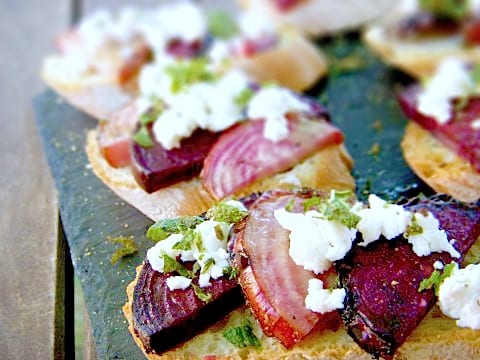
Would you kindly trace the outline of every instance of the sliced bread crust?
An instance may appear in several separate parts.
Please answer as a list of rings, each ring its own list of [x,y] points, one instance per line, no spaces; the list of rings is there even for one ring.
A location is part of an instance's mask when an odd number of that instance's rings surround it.
[[[473,166],[445,146],[425,129],[413,122],[409,122],[406,127],[401,146],[405,160],[415,173],[436,192],[449,194],[456,199],[465,202],[473,202],[480,199],[480,173],[475,170]]]

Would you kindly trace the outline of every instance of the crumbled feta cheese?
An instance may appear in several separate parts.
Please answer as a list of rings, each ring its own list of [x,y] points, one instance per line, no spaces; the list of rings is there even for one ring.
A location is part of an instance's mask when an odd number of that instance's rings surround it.
[[[343,302],[346,295],[345,289],[331,289],[333,290],[323,288],[323,283],[321,280],[313,278],[308,281],[308,293],[305,299],[306,308],[315,312],[323,314],[337,309],[342,309],[344,306]]]
[[[181,251],[173,249],[173,246],[179,242],[183,239],[183,235],[179,234],[172,234],[167,238],[163,240],[158,242],[151,248],[147,250],[147,258],[153,270],[160,272],[163,272],[164,266],[163,253],[170,257],[174,258],[180,255]]]
[[[452,318],[457,319],[456,324],[461,327],[468,327],[474,329],[480,329],[480,264],[472,264],[463,269],[458,269],[458,265],[453,271],[451,276],[446,279],[440,286],[438,303],[440,308],[444,314]]]
[[[206,35],[207,29],[206,17],[201,8],[190,2],[183,2],[163,7],[145,14],[143,21],[136,26],[154,52],[163,56],[166,47],[171,39],[180,39],[189,42],[201,39]]]
[[[263,37],[267,37],[276,34],[276,28],[272,18],[259,9],[251,10],[242,13],[238,20],[239,27],[242,34],[245,37],[252,40],[259,39]]]
[[[217,279],[224,275],[224,271],[229,267],[227,248],[227,240],[231,229],[231,225],[223,222],[219,222],[211,220],[206,220],[196,226],[195,231],[198,236],[198,240],[193,241],[189,249],[174,249],[173,247],[183,239],[183,234],[173,234],[161,241],[147,251],[147,259],[155,271],[164,272],[164,264],[163,253],[174,259],[178,257],[184,262],[191,261],[196,261],[200,267],[199,286],[202,287],[210,286],[210,278]],[[180,277],[172,277],[170,289],[188,287],[185,280]]]
[[[471,126],[472,130],[476,131],[480,130],[480,119],[477,119],[471,122]]]
[[[212,44],[208,51],[207,55],[209,59],[215,67],[220,67],[224,65],[227,60],[231,57],[231,44],[229,41],[214,39]]]
[[[168,287],[171,291],[178,289],[185,289],[189,287],[192,281],[192,280],[186,277],[182,276],[172,276],[168,278],[167,278],[166,282]]]
[[[381,234],[389,240],[403,233],[406,229],[413,215],[401,206],[393,204],[389,204],[372,193],[368,198],[369,204],[369,208],[364,208],[355,212],[361,218],[357,225],[358,231],[362,234],[363,240],[359,245],[365,246],[374,241],[379,239]]]
[[[418,109],[421,113],[431,116],[440,124],[445,124],[450,119],[453,110],[451,100],[456,97],[466,96],[475,91],[476,86],[470,74],[469,68],[463,60],[454,58],[449,58],[441,63],[433,76],[427,83],[423,91],[419,94],[417,102]]]
[[[158,85],[158,89],[155,95],[165,100],[168,106],[160,115],[153,126],[153,132],[156,139],[168,150],[179,146],[182,139],[188,137],[198,128],[204,129],[216,132],[224,130],[243,119],[242,107],[235,102],[235,98],[241,91],[249,86],[249,79],[242,71],[230,71],[214,83],[197,83],[190,86],[184,91],[173,95],[169,89],[164,89],[170,81]],[[150,89],[150,84],[154,86],[153,79],[146,79],[143,89]]]
[[[413,251],[419,256],[425,256],[429,255],[433,252],[439,252],[446,251],[453,257],[459,258],[461,256],[448,240],[445,231],[439,229],[439,222],[430,211],[426,217],[420,213],[414,213],[414,221],[423,229],[422,233],[406,236],[408,242],[413,245]]]
[[[444,268],[444,264],[440,261],[436,260],[438,261],[435,261],[433,265],[434,269],[438,270],[442,270]]]
[[[286,114],[290,112],[306,112],[310,110],[309,105],[301,100],[290,91],[286,89],[278,87],[265,87],[256,93],[250,101],[247,112],[248,118],[254,120],[265,120],[264,137],[276,142],[287,137],[289,132]]]
[[[350,229],[339,223],[321,219],[321,214],[317,211],[309,211],[305,213],[291,213],[282,208],[274,211],[274,215],[276,219],[282,227],[290,231],[290,240],[289,255],[296,264],[303,267],[304,269],[313,271],[318,274],[330,268],[332,262],[343,258],[350,249],[356,234],[356,230]]]

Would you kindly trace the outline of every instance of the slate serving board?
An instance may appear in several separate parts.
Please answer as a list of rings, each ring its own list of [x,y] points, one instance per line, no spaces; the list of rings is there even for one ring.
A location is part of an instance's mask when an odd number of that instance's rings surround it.
[[[135,267],[142,262],[147,248],[153,245],[144,235],[146,229],[152,222],[109,190],[92,172],[87,163],[84,147],[87,131],[96,127],[96,121],[71,107],[51,91],[46,91],[34,100],[37,121],[51,170],[58,190],[61,218],[69,246],[75,271],[82,284],[88,312],[90,316],[99,359],[144,359],[143,355],[134,343],[129,333],[121,309],[126,300],[125,288],[135,275]],[[406,121],[397,105],[395,96],[399,89],[408,79],[384,65],[363,46],[355,34],[323,40],[319,45],[331,58],[332,71],[328,79],[309,92],[316,97],[330,110],[333,123],[342,129],[346,138],[346,144],[355,162],[354,175],[357,181],[357,194],[362,199],[369,191],[392,198],[430,191],[410,170],[403,161],[399,145]],[[119,236],[133,236],[139,248],[139,253],[114,265],[110,264],[110,258],[116,247],[107,238]]]

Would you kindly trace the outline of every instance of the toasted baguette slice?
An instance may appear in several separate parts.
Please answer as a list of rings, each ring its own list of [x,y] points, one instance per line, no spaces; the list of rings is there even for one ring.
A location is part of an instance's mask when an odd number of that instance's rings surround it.
[[[450,195],[456,199],[465,202],[472,202],[480,199],[480,173],[475,170],[473,166],[445,146],[434,137],[426,130],[414,122],[409,122],[405,131],[401,146],[405,160],[415,173],[433,189],[439,193],[445,193]]]
[[[351,30],[382,15],[390,9],[396,2],[391,0],[305,0],[294,6],[289,10],[281,13],[275,6],[272,0],[239,0],[240,5],[244,8],[249,9],[259,9],[265,12],[275,20],[280,26],[291,26],[295,28],[305,35],[314,37],[332,34],[341,31]]]
[[[453,57],[462,58],[468,61],[476,62],[480,61],[480,47],[466,47],[460,34],[434,37],[409,39],[402,39],[392,35],[388,28],[388,23],[373,25],[366,30],[363,37],[365,42],[382,60],[414,77],[419,79],[433,74],[439,63],[447,57]]]
[[[302,91],[311,87],[327,74],[328,66],[326,58],[320,49],[300,35],[295,31],[286,31],[280,38],[280,43],[274,48],[257,54],[248,58],[233,59],[233,67],[237,67],[243,70],[258,82],[275,82],[282,86],[289,88],[295,91]]]
[[[371,356],[362,350],[352,339],[342,327],[337,332],[327,331],[314,331],[289,351],[274,339],[264,335],[260,327],[249,310],[246,306],[241,307],[202,333],[178,347],[162,354],[147,353],[141,341],[133,329],[133,318],[132,309],[133,293],[138,277],[126,288],[128,299],[122,310],[128,322],[128,327],[135,341],[149,360],[203,359],[208,355],[213,355],[215,360],[228,359],[262,359],[266,360],[275,359],[306,359],[329,360],[337,359],[354,360],[372,360]],[[475,359],[480,358],[480,340],[479,331],[457,327],[455,321],[442,315],[439,309],[435,307],[420,324],[394,356],[394,360]],[[261,343],[261,349],[251,348],[239,349],[223,338],[223,331],[232,327],[243,325],[247,320]],[[476,241],[477,255],[480,241]],[[141,265],[137,269],[137,277],[141,270]]]
[[[130,168],[112,168],[102,155],[98,144],[96,131],[91,131],[87,137],[86,153],[96,175],[120,197],[153,220],[186,215],[194,215],[204,212],[217,201],[203,188],[199,178],[181,182],[149,194],[137,185]],[[355,185],[350,172],[353,164],[350,156],[342,144],[325,148],[288,171],[256,182],[233,195],[240,196],[259,191],[264,191],[270,188],[290,188],[297,185],[298,181],[303,186],[326,190],[335,189],[354,189]]]

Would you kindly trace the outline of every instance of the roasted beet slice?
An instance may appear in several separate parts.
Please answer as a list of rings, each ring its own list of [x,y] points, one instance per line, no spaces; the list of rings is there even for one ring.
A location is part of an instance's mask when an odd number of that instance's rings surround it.
[[[190,137],[182,140],[179,148],[175,148],[170,150],[165,149],[161,144],[155,141],[153,147],[146,148],[136,143],[132,140],[132,167],[133,173],[139,185],[146,191],[150,193],[175,183],[190,179],[198,175],[202,168],[204,160],[210,149],[217,139],[218,134],[203,130],[196,130]],[[148,129],[153,140],[154,138],[151,128]]]
[[[203,289],[212,296],[208,303],[201,301],[195,293],[193,287],[182,290],[170,290],[166,285],[166,279],[170,276],[153,270],[147,260],[139,276],[134,292],[132,305],[134,328],[136,333],[141,340],[147,352],[153,352],[160,353],[191,338],[201,330],[221,319],[244,302],[240,287],[235,279],[230,280],[226,277],[222,277],[216,280],[211,280],[211,286]]]
[[[414,85],[405,89],[399,96],[399,103],[406,116],[411,120],[416,122],[429,131],[446,146],[470,163],[480,172],[480,130],[472,124],[480,118],[480,96],[470,97],[464,105],[458,100],[453,100],[454,108],[461,108],[455,112],[447,123],[442,125],[438,123],[431,117],[420,113],[417,109],[417,98],[421,89],[419,85]]]
[[[434,261],[440,260],[446,264],[453,260],[448,253],[437,253],[424,257],[418,257],[407,242],[400,237],[393,240],[379,240],[366,247],[355,246],[347,258],[336,264],[342,286],[348,291],[342,316],[350,334],[361,347],[374,356],[390,359],[428,312],[435,302],[434,290],[418,291],[420,282],[432,273]],[[463,256],[480,235],[480,204],[464,205],[442,196],[437,196],[430,199],[417,200],[404,205],[411,210],[426,209],[434,214],[447,234],[449,239],[456,239],[454,246]]]
[[[250,208],[250,215],[243,222],[236,225],[235,230],[236,239],[234,248],[236,265],[240,270],[239,280],[247,300],[254,315],[259,322],[265,334],[276,338],[288,349],[297,343],[314,329],[337,328],[340,320],[336,311],[324,314],[315,313],[307,309],[304,302],[308,291],[308,281],[316,276],[328,284],[331,273],[325,273],[319,276],[296,265],[289,255],[289,231],[281,227],[274,217],[274,210],[285,207],[295,201],[294,212],[303,212],[303,206],[305,201],[313,196],[327,197],[325,193],[309,191],[302,192],[273,191],[263,194]]]

